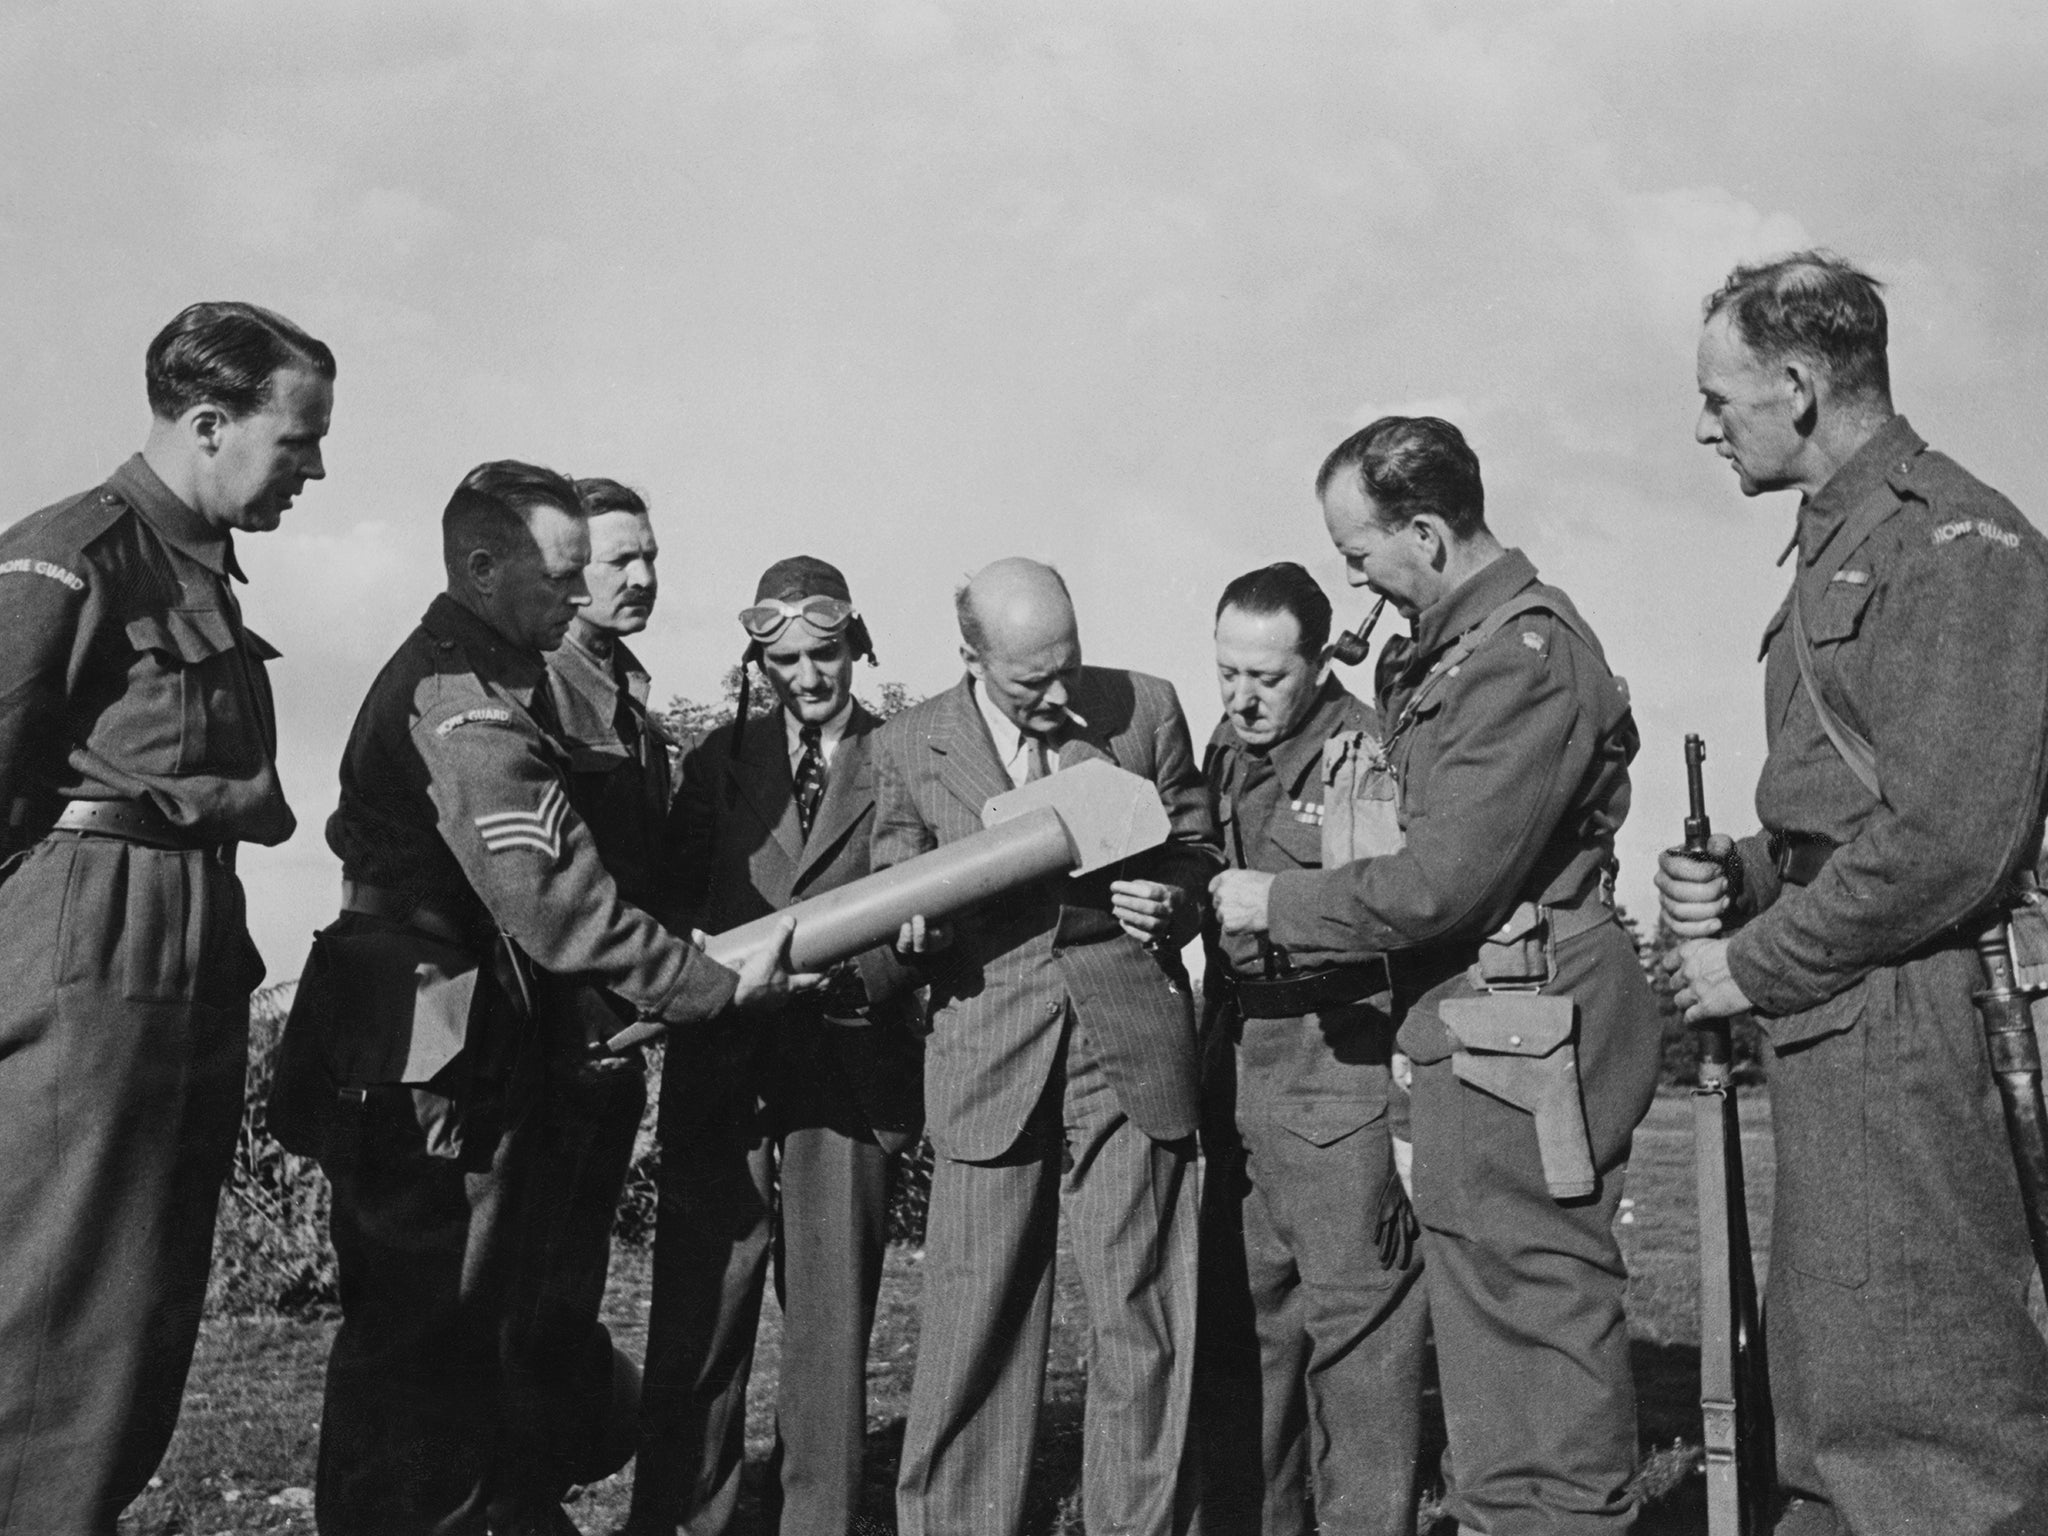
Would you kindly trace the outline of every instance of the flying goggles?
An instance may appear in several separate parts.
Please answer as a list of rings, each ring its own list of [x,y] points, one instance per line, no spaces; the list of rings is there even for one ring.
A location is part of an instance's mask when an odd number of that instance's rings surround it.
[[[749,637],[764,644],[774,642],[793,621],[801,619],[823,635],[839,634],[860,618],[859,613],[850,602],[825,595],[814,595],[795,603],[779,599],[765,599],[741,611],[738,618]]]

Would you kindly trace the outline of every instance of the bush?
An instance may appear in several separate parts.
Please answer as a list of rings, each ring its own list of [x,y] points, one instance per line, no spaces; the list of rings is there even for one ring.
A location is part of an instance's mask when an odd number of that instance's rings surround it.
[[[333,1306],[338,1300],[336,1261],[327,1239],[328,1185],[316,1162],[285,1151],[268,1134],[265,1115],[275,1052],[296,982],[264,988],[252,999],[250,1049],[241,1125],[219,1212],[208,1296],[209,1311],[237,1315],[277,1312],[301,1314]]]
[[[655,1133],[661,1078],[662,1048],[658,1043],[649,1050],[649,1098],[635,1145],[633,1160],[614,1221],[613,1236],[616,1243],[637,1248],[651,1244],[656,1224],[660,1149]],[[933,1153],[928,1139],[922,1139],[894,1164],[888,1197],[887,1234],[888,1241],[923,1244]]]

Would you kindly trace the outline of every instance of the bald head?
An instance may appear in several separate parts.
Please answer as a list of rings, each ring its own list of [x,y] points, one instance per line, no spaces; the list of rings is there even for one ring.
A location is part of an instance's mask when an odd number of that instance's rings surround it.
[[[1082,663],[1076,616],[1064,581],[1051,566],[1023,558],[1007,558],[987,566],[961,588],[955,600],[962,634],[962,658],[977,684],[1004,715],[1026,733],[1052,736],[1068,723],[1068,686]]]

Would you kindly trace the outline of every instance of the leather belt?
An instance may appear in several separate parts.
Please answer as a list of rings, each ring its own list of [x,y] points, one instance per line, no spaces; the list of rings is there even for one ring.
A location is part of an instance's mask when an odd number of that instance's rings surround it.
[[[1384,958],[1356,965],[1336,967],[1279,978],[1248,977],[1231,971],[1230,978],[1243,1017],[1257,1019],[1299,1017],[1340,1007],[1355,1005],[1391,991],[1390,973]]]
[[[231,869],[233,865],[235,843],[197,837],[190,829],[173,824],[152,799],[94,800],[77,799],[66,802],[53,825],[53,830],[117,839],[157,848],[210,853]]]
[[[1820,834],[1770,830],[1767,835],[1767,845],[1780,880],[1789,885],[1806,886],[1816,879],[1839,845],[1832,839]]]
[[[366,915],[406,925],[456,946],[469,947],[472,941],[462,921],[444,910],[391,888],[354,880],[344,877],[342,911]]]

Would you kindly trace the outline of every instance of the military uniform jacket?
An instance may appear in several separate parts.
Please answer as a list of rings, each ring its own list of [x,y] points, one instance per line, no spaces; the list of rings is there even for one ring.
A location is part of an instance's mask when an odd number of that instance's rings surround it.
[[[352,918],[322,938],[294,1004],[285,1047],[293,1081],[281,1065],[272,1119],[287,1102],[318,1111],[322,1075],[330,1085],[425,1084],[460,1057],[460,1080],[440,1084],[450,1099],[462,1099],[465,1084],[524,1060],[523,1046],[500,1031],[521,1026],[501,1010],[479,1010],[492,1034],[472,1039],[472,1006],[497,933],[546,971],[604,987],[637,1012],[675,1024],[699,1024],[727,1006],[737,978],[621,897],[567,791],[571,749],[555,727],[542,657],[511,645],[479,618],[443,594],[377,677],[357,718],[342,763],[340,801],[326,832],[349,880],[381,888],[466,929],[469,942],[456,946],[415,927]],[[317,1138],[317,1121],[278,1134]]]
[[[587,643],[573,627],[561,646],[546,655],[551,703],[568,756],[569,799],[592,833],[600,858],[624,898],[676,927],[672,875],[660,853],[672,792],[669,739],[665,727],[648,712],[651,678],[622,640],[613,638]]]
[[[30,515],[0,535],[0,857],[40,839],[67,799],[148,799],[196,843],[250,841],[272,846],[288,838],[296,825],[277,778],[275,712],[264,664],[279,654],[244,626],[228,577],[241,578],[229,534],[184,505],[136,454],[101,487]]]
[[[1258,756],[1242,745],[1227,717],[1219,722],[1204,752],[1204,772],[1228,861],[1236,866],[1240,839],[1245,869],[1276,873],[1323,868],[1323,788],[1320,772],[1324,743],[1343,732],[1380,733],[1377,714],[1332,677],[1325,680],[1309,713],[1290,736],[1272,746],[1267,754],[1274,773],[1246,791],[1247,768]],[[1220,934],[1211,922],[1207,935],[1210,946],[1236,974],[1256,977],[1262,973],[1259,947],[1254,934]],[[1361,949],[1352,954],[1318,954],[1318,965],[1365,961],[1375,952]]]
[[[1810,885],[1781,887],[1763,834],[1744,840],[1745,910],[1759,913],[1730,939],[1729,967],[1744,992],[1766,1015],[1810,1014],[1772,1036],[1781,1044],[1853,1025],[1818,1006],[1844,993],[1875,967],[1898,963],[1986,909],[2033,852],[2048,791],[2048,542],[2011,503],[1925,444],[1903,417],[1894,417],[1799,511],[1795,584],[1764,636],[1768,753],[1755,798],[1765,828],[1822,835],[1840,845]],[[1800,680],[1790,624],[1794,592],[1801,603],[1817,678],[1831,710],[1875,747],[1879,795],[1868,792],[1832,745]]]
[[[1192,1007],[1176,955],[1158,958],[1124,933],[1109,911],[1108,884],[1123,875],[1175,884],[1196,904],[1219,863],[1215,827],[1178,700],[1169,682],[1143,674],[1083,666],[1070,689],[1072,707],[1088,721],[1059,747],[1061,767],[1100,756],[1155,783],[1172,828],[1170,844],[1111,870],[1080,878],[1052,877],[985,905],[957,921],[954,943],[925,967],[932,987],[933,1031],[927,1042],[926,1111],[933,1146],[946,1157],[972,1162],[1010,1151],[1037,1104],[1057,1060],[1069,1006],[1129,1116],[1150,1136],[1166,1141],[1192,1134],[1197,1120],[1197,1064]],[[1011,790],[968,680],[885,723],[876,738],[877,805],[871,862],[882,869],[983,830],[982,807],[990,797]]]
[[[1524,900],[1563,906],[1594,890],[1612,856],[1613,837],[1629,806],[1627,765],[1639,744],[1624,692],[1597,646],[1558,616],[1582,623],[1566,594],[1538,582],[1535,569],[1519,551],[1509,551],[1417,617],[1412,640],[1388,645],[1378,668],[1379,710],[1400,792],[1399,813],[1407,844],[1400,852],[1327,870],[1282,872],[1274,879],[1269,902],[1269,935],[1303,966],[1369,949],[1393,953],[1397,998],[1405,1008],[1400,1046],[1419,1062],[1441,1060],[1453,1047],[1434,1004],[1473,991],[1463,974],[1479,944]],[[1446,659],[1456,642],[1507,600],[1528,592],[1543,605],[1511,620],[1459,663]],[[1448,674],[1424,694],[1423,686],[1441,666]]]
[[[807,839],[798,816],[783,711],[755,721],[737,737],[731,723],[713,730],[682,758],[681,781],[670,824],[668,865],[677,872],[680,901],[688,922],[709,932],[722,932],[867,875],[876,801],[871,745],[881,723],[856,701],[828,769],[826,789]],[[922,1013],[904,970],[878,949],[855,958],[850,988],[832,987],[828,999],[796,999],[767,1025],[765,1049],[749,1052],[760,1095],[772,1101],[790,1074],[800,1074],[805,1101],[831,1100],[828,1119],[843,1126],[849,1118],[891,1149],[913,1141],[922,1119]]]
[[[1246,1023],[1238,1046],[1235,1100],[1239,1121],[1266,1117],[1319,1146],[1355,1130],[1384,1111],[1387,1101],[1386,997],[1380,1007],[1350,1006],[1291,1021]],[[1321,770],[1324,743],[1343,733],[1380,731],[1374,710],[1328,677],[1306,719],[1266,754],[1274,771],[1245,788],[1252,752],[1241,744],[1228,718],[1220,721],[1206,749],[1204,766],[1227,857],[1234,866],[1241,838],[1245,868],[1278,874],[1323,868],[1324,792]],[[1212,916],[1204,925],[1210,977],[1227,969],[1252,978],[1263,974],[1255,936],[1220,934]],[[1324,964],[1364,962],[1369,952],[1320,956]]]

